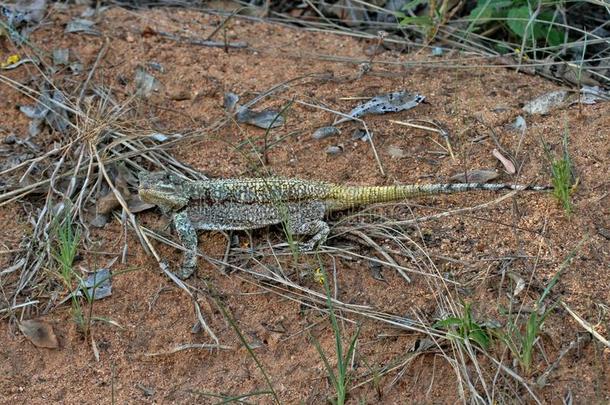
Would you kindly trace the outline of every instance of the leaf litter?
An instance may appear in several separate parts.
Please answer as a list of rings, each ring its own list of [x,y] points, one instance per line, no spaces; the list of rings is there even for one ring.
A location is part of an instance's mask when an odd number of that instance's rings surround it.
[[[284,125],[285,121],[284,116],[280,114],[280,111],[272,109],[268,109],[261,111],[256,111],[251,109],[251,103],[244,105],[239,104],[240,97],[237,94],[229,92],[224,95],[223,106],[228,113],[234,114],[235,120],[239,123],[245,123],[264,129],[276,128]]]
[[[19,330],[23,333],[25,337],[33,343],[37,347],[55,349],[59,347],[58,340],[50,323],[44,320],[38,319],[33,319],[29,320],[25,320],[18,323]]]
[[[348,113],[348,117],[343,117],[335,121],[333,125],[337,125],[344,122],[349,121],[371,114],[377,115],[392,112],[399,112],[414,108],[421,103],[425,101],[425,97],[416,93],[411,93],[407,91],[398,91],[379,95],[372,98],[366,102],[357,106]]]
[[[176,170],[185,171],[189,174],[189,178],[195,175],[183,167],[175,166],[168,162],[168,156],[163,154],[164,151],[169,150],[177,144],[171,140],[164,140],[162,141],[151,138],[142,138],[142,133],[135,134],[129,131],[127,134],[123,133],[124,128],[118,128],[114,125],[111,125],[110,134],[106,134],[98,138],[93,137],[93,139],[100,139],[100,144],[94,144],[94,150],[99,151],[100,155],[103,156],[105,162],[106,156],[117,157],[121,159],[126,156],[129,161],[129,166],[131,171],[137,171],[143,167],[152,168],[146,164],[149,163],[149,159],[153,154],[157,159],[152,167],[157,168],[165,168],[167,167],[171,170]],[[430,168],[424,161],[415,165],[410,161],[404,160],[406,161],[401,161],[399,165],[395,164],[399,162],[389,162],[389,165],[392,169],[391,174],[397,173],[408,172],[409,176],[404,176],[401,180],[409,179],[416,178],[414,179],[422,178],[426,174],[425,170],[431,171],[437,168],[441,171],[441,175],[446,175],[453,167],[447,167],[446,162],[442,162],[441,166]],[[330,167],[333,172],[337,169],[335,174],[327,176],[330,178],[349,181],[355,179],[346,174],[350,172],[350,170],[346,171],[341,170],[342,166],[341,165],[342,161],[346,161],[349,159],[334,159],[335,165],[324,166],[322,170],[308,166],[305,166],[307,175],[318,176],[325,175],[324,171],[329,171]],[[177,319],[172,322],[178,322],[177,327],[175,323],[171,323],[173,327],[167,329],[176,332],[183,326],[180,322],[184,321],[184,318],[188,318],[184,314],[184,307],[177,305],[173,302],[170,307],[163,307],[163,303],[159,301],[158,308],[164,310],[168,308],[167,318],[178,314]],[[85,194],[90,196],[99,197],[99,193],[90,191],[98,188],[101,183],[96,181],[99,176],[98,164],[94,162],[93,169],[93,174],[90,179],[91,183],[79,182],[79,188],[81,184],[86,190]],[[360,272],[358,276],[359,283],[364,287],[357,290],[357,293],[362,295],[354,296],[354,303],[368,302],[369,296],[366,295],[366,291],[372,287],[370,281],[366,281],[366,277],[360,277],[365,272]],[[188,163],[207,168],[208,164],[213,167],[214,163],[207,162],[206,158],[212,161],[217,157],[202,150],[202,156],[200,160],[193,156],[194,154],[189,154],[187,150],[185,154],[190,159]],[[461,267],[459,264],[461,259],[466,255],[461,254],[459,250],[461,248],[465,249],[465,251],[473,247],[472,245],[466,246],[461,246],[456,243],[455,245],[453,243],[448,246],[452,248],[455,247],[459,248],[455,251],[451,250],[451,253],[443,252],[448,256],[448,259],[453,260],[455,265],[451,267],[460,269]],[[78,157],[78,149],[73,147],[67,155],[70,159],[64,164],[68,164],[70,167],[61,167],[59,171],[59,175],[70,175],[75,172],[73,163],[76,162],[76,157]],[[362,177],[357,180],[363,183],[372,179],[380,182],[384,180],[374,176],[364,174],[366,169],[363,164],[363,168],[353,168],[352,172],[356,175],[362,175]],[[354,291],[348,288],[353,287],[346,277],[349,277],[349,273],[354,273],[345,271],[346,272],[338,272],[339,281],[341,284],[343,291],[341,293]],[[245,328],[251,328],[254,323],[258,321],[261,314],[238,310],[238,315],[248,314],[252,314],[252,322],[248,323],[251,320],[244,317],[239,320],[244,323],[243,324]],[[139,325],[135,325],[136,331],[138,334],[145,330],[146,332],[151,331],[159,331],[157,322],[162,322],[162,319],[155,319],[159,316],[155,316],[154,323],[149,324],[145,323],[143,328]],[[145,290],[148,294],[151,290],[151,285],[143,285],[146,284],[152,284],[158,279],[156,274],[146,274],[146,277],[141,279],[135,278],[135,280],[146,280],[148,283],[142,283],[141,290]],[[261,353],[261,356],[266,356],[267,359],[272,358],[268,356],[278,355],[278,351],[274,350],[272,343],[267,344],[267,337],[265,338],[264,348],[266,353]],[[279,379],[278,384],[285,384],[286,382],[281,374],[278,375],[275,360],[268,365],[269,369],[273,376],[275,378]],[[152,371],[145,377],[151,379],[151,384],[155,384],[159,381],[163,381],[157,379],[157,372],[155,363],[152,362],[147,365]],[[218,359],[215,355],[205,356],[206,365],[209,364],[209,370],[218,370]],[[255,295],[250,296],[246,295],[240,295],[238,302],[240,306],[245,304],[244,300],[252,300],[256,305],[256,309],[263,308],[259,301],[255,301],[256,299]],[[411,307],[419,311],[421,308],[417,305],[413,304],[411,293],[405,293],[400,296],[402,301],[406,302],[406,305]],[[386,273],[387,278],[389,282],[387,286],[388,290],[386,295],[381,294],[380,297],[394,299],[390,290],[395,283],[393,281],[392,274]],[[433,247],[435,242],[437,244],[437,239],[432,236],[432,232],[438,230],[435,228],[422,226],[422,230],[427,238],[433,237],[431,247]],[[404,149],[409,151],[411,154],[411,144],[398,139],[392,139],[390,143],[395,143]],[[405,347],[405,338],[408,345],[411,340],[408,336],[401,335],[398,338],[400,346],[396,349],[400,351],[402,347]],[[479,161],[476,162],[478,163],[488,162],[489,154],[484,152],[476,157]],[[400,395],[390,389],[387,391],[386,398],[387,402],[392,402],[396,395]],[[265,305],[265,309],[270,307],[274,309],[278,308],[280,304],[278,303],[273,304],[273,300],[265,298],[268,302]],[[60,182],[52,181],[51,185],[48,189],[54,196],[58,197],[55,193],[54,189]],[[110,337],[109,342],[112,342],[114,348],[119,348],[119,350],[124,347],[120,343]],[[404,317],[396,317],[390,319],[400,325],[406,324],[404,321]],[[300,167],[296,169],[290,168],[282,167],[283,173],[289,173],[287,174],[295,173]],[[135,152],[130,151],[126,152],[120,148],[125,145],[133,146],[135,148]],[[52,172],[53,166],[47,167],[46,161],[42,161],[42,168],[48,170],[47,175]],[[164,395],[167,391],[167,387],[160,383],[159,388],[159,394]],[[229,167],[241,169],[242,167],[239,162],[231,162]],[[480,252],[480,257],[486,257],[491,252],[492,256],[495,252],[485,250]],[[128,300],[132,299],[131,293],[135,297],[139,289],[130,290],[130,294],[125,298]],[[358,267],[358,263],[352,261],[352,264],[347,264],[347,266],[353,267],[356,270],[361,269],[362,266]],[[430,363],[427,358],[423,358],[423,362],[424,367],[422,368],[425,373],[426,368]],[[430,395],[438,395],[437,389],[437,385],[434,385]],[[287,360],[280,357],[277,362],[278,364],[282,364],[285,366]],[[395,305],[394,308],[398,311],[405,307],[393,303],[390,305]],[[192,383],[199,383],[200,381],[197,376],[192,376]],[[162,128],[156,128],[155,130],[164,133],[169,133],[169,131]],[[136,371],[127,367],[127,364],[118,362],[119,366],[127,368],[131,371]],[[487,287],[488,283],[483,279],[481,283],[481,288]],[[290,317],[291,315],[290,311],[281,311],[286,317]],[[138,153],[141,155],[134,158],[130,157],[129,153]],[[336,263],[342,267],[346,265],[341,258],[341,260]],[[78,172],[78,176],[82,181],[83,177],[84,171]],[[215,153],[222,157],[222,150],[214,150]],[[220,164],[218,170],[220,172],[227,169],[227,165],[220,168]],[[540,263],[541,269],[546,263],[542,257]],[[227,297],[227,300],[231,305],[237,301],[230,301],[232,297]],[[328,247],[334,248],[336,246],[333,240]],[[375,316],[381,315],[382,317],[387,315],[376,311]],[[388,143],[383,143],[380,149],[384,150]],[[388,347],[396,348],[396,346],[392,346],[392,342],[388,341]],[[468,218],[464,218],[463,224],[468,224]],[[436,348],[438,347],[438,341],[436,346],[433,341],[431,347]],[[238,375],[234,382],[241,382],[240,378]],[[383,135],[379,138],[382,138],[386,135],[383,130],[379,132]],[[493,246],[493,241],[487,239],[488,244]],[[531,211],[539,211],[538,207],[533,207]],[[423,310],[424,323],[426,321],[425,316],[426,309]],[[235,377],[229,373],[226,373],[228,378]],[[200,300],[206,295],[202,294],[197,298]],[[408,325],[415,326],[420,324],[415,322]],[[159,341],[151,341],[151,344],[156,345]],[[523,247],[526,251],[528,248],[527,244],[525,243]],[[41,176],[40,172],[36,171],[35,176]],[[499,292],[502,293],[502,286],[498,286]],[[421,338],[422,334],[416,334],[417,339]],[[211,381],[214,383],[219,382],[219,379],[215,379]],[[364,155],[355,154],[356,159]],[[439,365],[439,371],[443,371],[443,366]],[[441,391],[440,394],[445,395],[448,391]],[[454,223],[451,221],[447,221],[447,226]],[[414,293],[418,293],[421,291],[414,288]],[[267,311],[264,311],[266,317],[270,316]],[[143,220],[145,221],[150,218],[143,216]],[[527,264],[527,258],[523,259],[524,264]],[[496,284],[491,285],[495,292]],[[287,344],[293,345],[293,341],[288,341]],[[148,130],[145,133],[149,135],[152,131]],[[57,159],[59,155],[55,155],[52,159]],[[528,242],[532,240],[524,238],[524,241]],[[303,318],[296,318],[297,322],[299,320],[303,321]],[[170,359],[168,361],[176,362],[176,359]],[[112,305],[109,309],[112,310],[116,308]],[[291,323],[295,318],[288,318]],[[160,312],[156,311],[152,311],[155,315]],[[372,228],[371,232],[376,232],[378,231]],[[130,283],[133,283],[134,279],[130,278]],[[37,381],[33,381],[32,384],[37,385]],[[208,245],[206,241],[205,249],[207,250]],[[385,240],[389,240],[392,238],[388,236]],[[317,304],[323,306],[323,301]],[[90,365],[92,370],[96,365]],[[44,384],[38,384],[38,387],[44,386]],[[165,342],[161,342],[161,345],[168,344]],[[441,98],[437,95],[441,100],[446,100],[446,98]],[[186,137],[187,141],[190,137],[188,134]],[[555,218],[550,218],[551,222],[555,220]],[[432,259],[436,262],[437,258],[433,257]],[[30,275],[30,273],[25,273],[26,277]],[[28,293],[28,290],[24,291],[24,295]],[[397,384],[403,384],[403,382],[398,381]],[[196,141],[200,144],[201,138]],[[73,211],[76,215],[78,218],[77,211]],[[295,353],[302,354],[303,352],[299,351]],[[418,140],[414,138],[413,142],[417,142]],[[444,114],[440,110],[439,115]],[[10,192],[15,191],[11,187]],[[102,235],[108,235],[105,231]],[[41,234],[40,239],[45,238]],[[548,257],[545,251],[545,259]],[[48,261],[42,266],[48,265]],[[176,337],[181,338],[178,336],[171,336],[172,338]],[[532,126],[535,127],[536,123],[533,123]],[[88,161],[85,157],[85,162],[88,163]],[[140,252],[136,252],[137,255],[140,255]],[[477,295],[472,298],[479,298]],[[308,360],[303,356],[304,361]],[[312,360],[308,365],[312,363],[315,359]],[[417,392],[413,395],[420,395]],[[117,38],[117,43],[121,39]],[[234,136],[234,134],[229,134],[229,136]],[[279,163],[283,164],[285,162],[281,161]],[[116,229],[120,232],[120,227]],[[211,237],[213,241],[216,237]],[[375,302],[373,297],[371,302]],[[552,258],[552,252],[549,252]],[[553,355],[552,351],[550,355],[551,357]],[[119,393],[119,395],[124,395],[123,393]],[[33,221],[37,220],[36,216]],[[130,253],[135,254],[132,250]],[[288,382],[293,383],[290,379]],[[11,72],[15,74],[19,72]],[[431,90],[429,94],[433,94]],[[128,118],[132,119],[132,115]],[[451,123],[449,127],[453,127]],[[287,147],[285,151],[289,151]],[[108,177],[112,180],[112,176]],[[106,304],[102,302],[102,306]],[[485,228],[484,223],[482,228]],[[35,234],[40,235],[40,232]],[[226,360],[223,357],[223,362]],[[426,89],[429,91],[430,87]],[[595,259],[593,258],[589,263]],[[131,314],[124,314],[127,316]],[[106,336],[113,336],[110,334]],[[210,374],[203,374],[206,376]],[[340,295],[336,298],[339,299]],[[271,342],[272,338],[268,341]],[[131,358],[127,361],[130,362]],[[349,152],[352,152],[350,148]],[[417,263],[418,266],[421,263]],[[298,286],[302,288],[304,286]],[[411,308],[407,308],[408,311]],[[258,312],[264,312],[259,310]],[[517,233],[518,230],[515,228]],[[227,388],[232,389],[233,387]],[[125,62],[129,63],[130,61]],[[196,363],[195,366],[199,363]]]

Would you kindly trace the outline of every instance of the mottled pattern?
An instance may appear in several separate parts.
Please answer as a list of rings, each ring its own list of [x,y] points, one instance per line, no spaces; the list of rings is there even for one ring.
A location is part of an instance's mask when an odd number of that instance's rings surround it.
[[[323,199],[328,195],[331,185],[323,182],[306,181],[295,179],[260,178],[258,179],[219,179],[200,182],[185,183],[183,186],[185,195],[188,195],[194,204],[208,204],[226,202],[234,202],[240,204],[274,204],[280,202],[295,202],[314,199],[318,200]]]
[[[300,245],[302,250],[311,250],[325,241],[330,228],[323,219],[326,212],[375,203],[401,200],[412,197],[438,193],[450,193],[477,190],[489,190],[494,191],[503,189],[524,190],[543,190],[547,187],[471,183],[349,187],[322,182],[293,179],[262,178],[252,179],[220,179],[204,181],[187,181],[167,172],[141,173],[139,192],[142,201],[158,205],[165,213],[171,213],[174,225],[181,242],[187,250],[184,255],[180,276],[185,278],[191,275],[197,266],[197,230],[246,230],[284,223],[291,234],[311,236],[310,240]]]

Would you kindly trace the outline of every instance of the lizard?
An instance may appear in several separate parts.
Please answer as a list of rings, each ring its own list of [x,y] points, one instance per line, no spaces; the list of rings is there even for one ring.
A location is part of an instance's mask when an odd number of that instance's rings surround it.
[[[184,279],[192,275],[197,267],[197,230],[250,230],[283,223],[292,234],[310,236],[310,240],[299,244],[300,250],[309,251],[324,243],[330,231],[329,225],[323,220],[327,213],[377,203],[397,201],[424,195],[482,190],[496,191],[505,189],[514,190],[546,190],[550,187],[491,183],[414,184],[382,186],[348,186],[319,181],[304,180],[292,178],[263,178],[188,180],[167,171],[140,172],[138,194],[143,202],[158,206],[162,212],[170,215],[179,240],[186,249],[178,276]]]

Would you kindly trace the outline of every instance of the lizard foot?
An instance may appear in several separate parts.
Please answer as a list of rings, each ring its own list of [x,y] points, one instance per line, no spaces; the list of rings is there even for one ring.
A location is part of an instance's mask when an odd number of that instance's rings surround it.
[[[327,236],[330,232],[329,227],[327,223],[321,220],[312,220],[314,221],[305,222],[295,225],[295,233],[302,235],[313,235],[308,242],[302,242],[298,244],[300,250],[305,251],[312,251],[316,247],[322,245],[326,240]]]
[[[298,243],[299,250],[302,251],[310,251],[314,250],[315,246],[315,243],[312,243],[311,241],[309,242],[304,242]]]
[[[179,278],[184,279],[182,280],[189,278],[195,271],[197,267],[196,265],[186,265],[186,264],[181,266],[179,270],[176,274]]]

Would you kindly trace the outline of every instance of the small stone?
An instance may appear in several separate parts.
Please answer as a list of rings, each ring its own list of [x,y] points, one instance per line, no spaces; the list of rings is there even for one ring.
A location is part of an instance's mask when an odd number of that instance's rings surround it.
[[[186,90],[179,90],[169,94],[169,98],[172,100],[177,101],[182,101],[189,100],[192,98],[190,93]]]
[[[312,137],[317,140],[321,140],[327,138],[331,136],[340,134],[340,130],[337,128],[333,126],[327,126],[318,129],[313,133]]]
[[[335,146],[330,146],[326,149],[326,153],[329,155],[337,155],[342,153],[343,151],[343,146],[339,145],[333,145]]]
[[[352,134],[352,135],[351,139],[355,141],[356,140],[365,140],[366,136],[366,131],[360,128],[356,128]]]
[[[151,61],[147,63],[147,64],[150,68],[161,73],[165,73],[165,69],[163,65],[160,63],[155,61]]]

